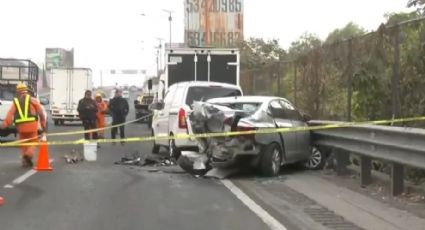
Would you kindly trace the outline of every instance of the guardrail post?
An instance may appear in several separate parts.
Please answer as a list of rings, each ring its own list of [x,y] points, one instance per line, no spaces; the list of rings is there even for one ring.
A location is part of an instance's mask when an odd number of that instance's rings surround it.
[[[335,151],[334,149],[336,156],[335,155],[336,161],[336,165],[337,163],[336,171],[337,175],[341,176],[343,175],[347,175],[348,173],[347,167],[349,163],[349,154],[347,151],[343,150],[336,149]]]
[[[403,193],[404,187],[404,172],[403,165],[396,163],[392,163],[391,178],[391,193],[393,196],[397,196]]]
[[[370,184],[372,180],[371,173],[371,166],[372,166],[371,162],[371,158],[366,156],[360,156],[360,178],[361,186],[364,187]]]

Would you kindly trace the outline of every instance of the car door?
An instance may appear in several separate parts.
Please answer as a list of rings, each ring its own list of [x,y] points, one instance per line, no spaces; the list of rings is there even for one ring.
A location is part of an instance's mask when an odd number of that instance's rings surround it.
[[[292,128],[293,126],[292,121],[286,117],[285,116],[284,110],[282,104],[278,101],[280,100],[274,100],[269,103],[269,111],[274,120],[276,127],[281,128]],[[283,138],[285,151],[286,159],[289,162],[293,161],[296,150],[296,133],[292,132],[282,132],[280,133],[282,137]]]
[[[295,155],[294,155],[297,160],[305,159],[309,157],[310,151],[310,131],[306,130],[298,130],[295,132],[296,136],[296,144],[294,148]],[[306,127],[308,126],[306,122],[304,122],[302,116],[290,102],[285,100],[279,100],[282,105],[284,110],[285,116],[286,117],[290,119],[292,123],[295,128],[299,127],[300,128]]]
[[[175,85],[170,87],[170,88],[166,94],[164,100],[164,105],[162,109],[157,112],[157,116],[156,121],[153,128],[154,128],[154,132],[156,136],[168,136],[169,126],[169,122],[170,110],[176,89],[176,85]],[[155,142],[160,145],[168,145],[168,140],[164,139],[159,139]]]
[[[168,130],[168,134],[172,133],[175,135],[179,133],[178,126],[178,113],[181,108],[183,108],[184,95],[186,87],[183,85],[177,87],[173,96],[169,112],[169,117],[168,122],[169,120]]]

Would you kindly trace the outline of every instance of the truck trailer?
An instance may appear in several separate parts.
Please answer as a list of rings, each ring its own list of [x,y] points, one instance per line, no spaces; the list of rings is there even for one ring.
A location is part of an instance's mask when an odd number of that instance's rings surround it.
[[[166,66],[165,73],[160,76],[160,80],[158,88],[158,92],[156,96],[158,100],[163,99],[166,91],[170,86],[176,83],[190,81],[206,81],[232,84],[239,86],[240,84],[240,51],[236,48],[174,48],[166,49]]]
[[[51,69],[50,73],[50,81],[51,85],[50,96],[50,108],[52,120],[53,120],[55,125],[63,125],[65,121],[80,121],[79,115],[77,109],[79,100],[83,98],[86,90],[93,90],[92,72],[91,69],[85,68],[57,68],[55,69]]]

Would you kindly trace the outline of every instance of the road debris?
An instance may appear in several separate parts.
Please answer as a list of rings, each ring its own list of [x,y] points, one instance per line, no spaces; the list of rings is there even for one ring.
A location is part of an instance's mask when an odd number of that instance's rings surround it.
[[[74,149],[72,149],[71,152],[65,154],[64,157],[66,161],[66,163],[71,164],[75,164],[84,160],[84,159],[81,153],[78,151]]]
[[[208,156],[205,154],[189,151],[182,151],[181,155],[178,160],[177,162],[180,167],[187,172],[194,175],[203,175],[208,172],[211,168],[208,162]]]
[[[120,161],[114,162],[114,164],[119,165],[126,165],[141,166],[139,167],[146,166],[152,166],[156,167],[161,166],[172,166],[177,165],[175,161],[164,157],[152,155],[148,155],[144,158],[143,159],[143,154],[137,152],[132,154],[132,156],[130,156],[122,157]]]

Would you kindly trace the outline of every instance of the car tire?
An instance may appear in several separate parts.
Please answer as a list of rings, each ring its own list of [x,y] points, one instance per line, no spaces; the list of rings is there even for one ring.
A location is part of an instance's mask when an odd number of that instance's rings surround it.
[[[282,152],[278,144],[274,143],[272,143],[268,145],[263,149],[262,154],[260,165],[261,174],[267,177],[271,177],[279,175],[281,163],[282,161]]]
[[[59,125],[59,121],[57,120],[52,120],[54,121],[54,125],[57,126]]]
[[[169,154],[170,158],[174,158],[174,159],[178,160],[181,154],[180,150],[178,150],[175,144],[175,140],[173,139],[169,139],[169,147],[168,145]]]
[[[311,152],[312,151],[310,156],[308,160],[303,163],[304,168],[311,170],[319,170],[323,168],[326,162],[326,156],[323,151],[321,151],[318,147],[314,147],[313,145]]]
[[[64,120],[60,120],[60,125],[62,125],[62,127],[65,123],[65,121]]]

